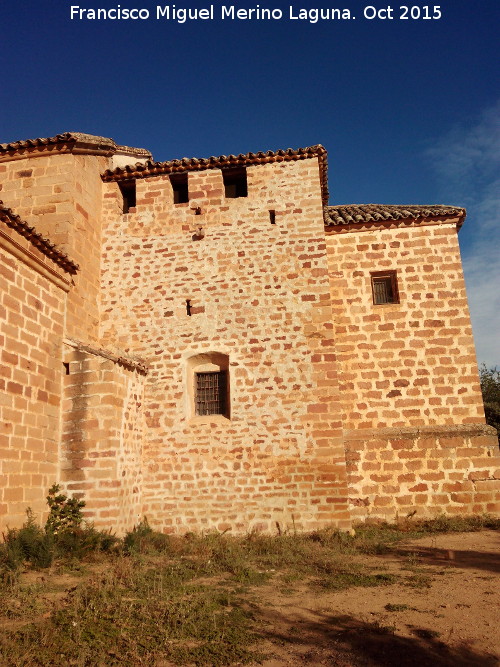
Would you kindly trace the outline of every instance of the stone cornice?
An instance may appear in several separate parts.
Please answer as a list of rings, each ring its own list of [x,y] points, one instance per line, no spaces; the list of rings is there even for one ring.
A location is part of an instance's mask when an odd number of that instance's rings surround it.
[[[79,351],[102,357],[128,369],[135,371],[143,375],[147,375],[149,371],[148,367],[142,360],[126,357],[106,349],[93,346],[71,338],[65,338],[64,343],[69,346],[74,348]]]

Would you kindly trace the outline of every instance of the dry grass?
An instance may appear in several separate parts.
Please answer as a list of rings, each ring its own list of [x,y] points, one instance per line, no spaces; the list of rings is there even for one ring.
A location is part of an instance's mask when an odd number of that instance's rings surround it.
[[[355,586],[382,586],[395,582],[395,575],[382,571],[371,571],[362,561],[362,554],[382,553],[402,539],[438,532],[472,530],[498,527],[498,521],[485,517],[454,520],[441,518],[428,522],[359,527],[354,537],[332,529],[301,535],[284,534],[273,536],[253,534],[238,538],[216,533],[173,537],[155,533],[144,522],[120,541],[90,529],[82,529],[45,543],[44,532],[31,524],[8,536],[0,548],[0,664],[26,667],[56,665],[92,666],[107,665],[220,665],[243,664],[259,658],[254,649],[259,623],[252,601],[260,585],[270,582],[280,587],[293,585],[297,580],[313,589],[337,590]],[[412,574],[401,582],[414,587],[426,586],[429,580],[414,568]]]

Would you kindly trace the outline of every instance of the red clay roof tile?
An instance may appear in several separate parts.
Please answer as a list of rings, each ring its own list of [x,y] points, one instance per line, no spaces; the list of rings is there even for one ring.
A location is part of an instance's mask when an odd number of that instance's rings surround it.
[[[460,217],[458,225],[460,228],[467,214],[464,208],[442,205],[398,205],[364,204],[362,205],[338,205],[325,207],[325,225],[333,226],[401,220],[414,220],[418,218]]]

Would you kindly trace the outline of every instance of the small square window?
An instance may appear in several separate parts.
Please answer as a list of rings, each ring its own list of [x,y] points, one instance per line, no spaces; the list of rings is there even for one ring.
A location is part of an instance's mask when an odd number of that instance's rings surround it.
[[[195,373],[195,380],[196,384],[195,388],[196,394],[195,403],[196,411],[196,415],[226,415],[227,397],[227,371],[216,371],[214,372],[201,372]]]
[[[374,305],[391,304],[395,304],[399,303],[399,298],[396,271],[386,271],[382,272],[371,272],[371,280],[373,301]]]
[[[225,194],[225,198],[235,198],[248,197],[247,176],[246,168],[237,168],[233,169],[222,169]]]
[[[188,173],[181,173],[179,174],[172,174],[169,176],[172,187],[173,193],[173,198],[174,204],[186,203],[189,201],[188,180]]]

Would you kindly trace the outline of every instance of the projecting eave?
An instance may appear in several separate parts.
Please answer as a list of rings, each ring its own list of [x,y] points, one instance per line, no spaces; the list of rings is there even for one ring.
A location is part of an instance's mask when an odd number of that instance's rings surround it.
[[[455,224],[458,230],[462,225],[466,216],[466,212],[464,208],[445,205],[393,205],[371,204],[359,204],[354,205],[338,205],[325,207],[325,225],[328,231],[339,232],[359,229],[413,226],[449,223]]]

